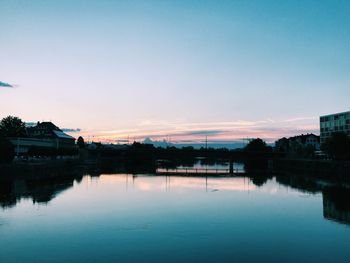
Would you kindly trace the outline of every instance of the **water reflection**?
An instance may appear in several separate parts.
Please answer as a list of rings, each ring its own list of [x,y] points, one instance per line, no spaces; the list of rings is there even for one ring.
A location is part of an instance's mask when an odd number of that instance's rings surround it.
[[[198,158],[196,159],[192,159],[186,162],[181,161],[180,163],[172,161],[166,160],[158,160],[157,163],[157,168],[170,169],[180,169],[178,170],[185,169],[196,169],[201,170],[208,169],[212,170],[212,171],[217,169],[220,170],[225,170],[229,171],[230,169],[230,165],[229,161],[225,160],[221,160],[204,158]],[[233,162],[233,167],[232,165],[233,170],[237,173],[244,173],[245,171],[245,166],[243,163],[237,162]]]
[[[322,193],[323,203],[323,215],[325,219],[333,220],[333,221],[350,225],[350,184],[347,182],[343,182],[328,180],[324,180],[310,177],[296,176],[277,176],[276,179],[278,183],[288,186],[303,192],[315,194]]]
[[[0,243],[0,262],[165,262],[258,262],[262,260],[268,262],[349,262],[350,258],[348,251],[350,237],[349,216],[349,188],[346,184],[295,176],[282,176],[272,177],[263,173],[248,177],[188,177],[118,174],[99,174],[80,177],[71,176],[41,180],[23,178],[13,182],[1,183],[0,192]]]
[[[206,191],[246,191],[253,190],[257,187],[251,183],[250,179],[245,177],[237,177],[233,178],[223,177],[218,178],[214,177],[200,177],[156,176],[150,180],[150,176],[138,175],[124,175],[126,179],[125,180],[127,182],[126,189],[129,189],[131,187],[140,191],[170,191],[178,189],[190,189]],[[112,177],[109,175],[102,175],[101,180],[105,181],[109,181],[118,182],[123,180],[121,177]],[[132,176],[132,183],[128,183],[131,179]]]
[[[254,191],[263,186],[269,181],[275,184],[298,190],[299,192],[311,194],[322,194],[323,214],[324,218],[330,220],[341,223],[350,225],[350,184],[322,180],[309,177],[280,175],[275,177],[265,173],[255,174],[248,177],[188,177],[166,176],[142,175],[131,175],[127,174],[111,175],[105,174],[90,176],[84,176],[85,180],[91,180],[93,177],[96,183],[101,183],[121,186],[126,191],[168,192],[182,190],[192,190],[209,192],[224,191],[238,191],[249,192]],[[30,180],[20,179],[0,183],[0,206],[4,209],[13,207],[22,199],[30,199],[33,203],[46,204],[65,191],[73,187],[75,182],[76,184],[82,181],[82,176],[63,176],[38,180]]]
[[[322,191],[323,195],[323,214],[326,219],[328,219],[347,224],[350,224],[350,189],[335,187],[331,188],[327,188]]]
[[[11,181],[4,181],[0,183],[0,206],[4,208],[9,208],[14,206],[22,199],[31,199],[35,203],[41,203],[46,204],[62,192],[72,187],[74,181],[80,182],[83,177],[75,177],[73,178],[69,176],[66,177],[62,176],[63,177],[58,177],[36,180],[32,180],[18,179]]]

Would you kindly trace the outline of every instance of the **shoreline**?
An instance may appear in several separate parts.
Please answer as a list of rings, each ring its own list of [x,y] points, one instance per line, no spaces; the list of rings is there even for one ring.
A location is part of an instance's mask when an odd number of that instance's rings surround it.
[[[90,173],[94,174],[106,172],[109,173],[121,173],[140,174],[144,173],[148,174],[163,175],[162,173],[158,174],[156,168],[153,172],[153,167],[143,166],[125,167],[125,162],[110,162],[106,165],[93,159],[86,160],[72,159],[64,160],[47,160],[39,162],[17,162],[10,164],[0,164],[0,181],[9,180],[17,178],[32,179],[36,179],[66,176],[70,174],[72,176],[86,174]],[[331,179],[350,179],[350,161],[319,160],[307,159],[289,159],[275,159],[271,160],[272,166],[268,171],[264,171],[261,174],[272,174],[286,173],[305,176],[306,177],[315,177]],[[179,174],[165,173],[166,176],[175,176]],[[249,176],[250,173],[245,172],[239,174]],[[193,174],[193,176],[201,176],[198,174]],[[261,173],[257,170],[257,176]],[[190,172],[185,176],[191,176]],[[222,174],[217,174],[217,176],[222,176]],[[207,176],[204,172],[203,176]]]

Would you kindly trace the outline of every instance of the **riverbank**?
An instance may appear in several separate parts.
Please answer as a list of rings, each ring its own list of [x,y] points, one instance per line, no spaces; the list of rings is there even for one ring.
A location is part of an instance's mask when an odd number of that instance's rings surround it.
[[[274,159],[273,162],[273,168],[275,172],[287,172],[292,174],[296,174],[308,176],[314,176],[324,178],[350,179],[350,161],[345,161],[323,160],[301,159]]]
[[[72,159],[62,159],[58,160],[48,160],[32,162],[17,162],[5,165],[0,165],[0,181],[10,180],[15,178],[32,179],[50,178],[70,175],[74,177],[76,175],[82,175],[88,173],[92,174],[111,173],[117,173],[140,174],[144,173],[151,174],[157,174],[158,169],[166,171],[166,175],[179,175],[178,172],[173,174],[168,172],[174,170],[178,171],[177,167],[163,169],[158,167],[153,163],[148,163],[140,164],[136,162],[129,162],[124,160],[102,159],[90,159],[86,160]],[[264,174],[283,174],[285,173],[298,175],[332,179],[350,179],[350,161],[344,161],[318,160],[304,159],[274,159],[269,161],[268,169],[245,170],[247,175],[253,174],[255,175]],[[197,176],[204,171],[195,168],[183,168],[187,175],[187,170],[191,171]],[[214,169],[216,176],[223,176],[220,173],[222,169]],[[225,175],[227,176],[230,174],[226,168]],[[207,176],[208,171],[205,171],[203,176]],[[242,175],[241,171],[238,175]]]
[[[9,180],[14,178],[37,179],[56,177],[63,176],[67,176],[68,173],[74,175],[84,170],[79,160],[74,160],[70,159],[68,160],[55,160],[36,162],[17,162],[10,164],[4,164],[0,165],[0,180]]]

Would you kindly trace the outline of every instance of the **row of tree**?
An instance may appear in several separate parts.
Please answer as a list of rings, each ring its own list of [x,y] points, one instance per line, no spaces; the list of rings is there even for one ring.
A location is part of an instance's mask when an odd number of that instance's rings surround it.
[[[25,123],[18,117],[9,116],[4,118],[0,122],[0,163],[7,163],[12,161],[15,155],[14,147],[8,139],[11,137],[27,137]],[[231,152],[227,149],[209,149],[203,148],[199,150],[196,150],[192,147],[185,147],[182,149],[178,149],[174,147],[162,148],[157,149],[148,145],[143,145],[139,143],[135,143],[131,148],[132,155],[139,155],[148,154],[153,151],[157,155],[161,155],[163,158],[173,156],[191,156],[200,154],[204,154],[208,157],[213,156],[227,156]],[[350,137],[343,133],[339,132],[337,133],[333,133],[331,137],[322,145],[322,150],[326,153],[333,159],[350,159]],[[263,140],[258,138],[251,141],[243,150],[252,153],[272,153],[272,148],[266,144]],[[79,137],[77,141],[78,148],[84,148],[85,144],[83,138]],[[50,155],[55,154],[57,152],[50,151]],[[36,152],[39,150],[36,149],[31,152]]]
[[[3,118],[0,122],[0,163],[11,163],[15,156],[15,148],[13,144],[9,140],[9,138],[14,137],[27,137],[27,134],[25,124],[20,118],[11,116]],[[37,147],[31,147],[28,152],[28,156],[47,156],[70,155],[75,155],[79,152],[75,149],[61,149]],[[84,141],[82,137],[79,137],[78,142],[78,147],[84,147]]]
[[[342,132],[335,132],[337,133],[333,133],[331,137],[321,146],[323,151],[327,153],[332,159],[345,160],[349,160],[350,158],[350,137],[346,134]]]

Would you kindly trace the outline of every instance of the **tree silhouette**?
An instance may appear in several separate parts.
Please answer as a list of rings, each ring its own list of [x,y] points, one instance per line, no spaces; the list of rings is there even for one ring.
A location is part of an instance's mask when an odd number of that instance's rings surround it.
[[[21,137],[26,136],[26,133],[25,124],[20,118],[12,116],[8,116],[8,117],[3,118],[0,123],[0,131],[4,137]]]
[[[85,143],[83,137],[81,136],[79,136],[77,140],[77,144],[79,148],[84,148],[85,147]]]
[[[326,141],[322,147],[324,151],[328,153],[329,155],[335,159],[349,159],[350,157],[350,138],[345,133],[341,132],[337,132],[332,134],[330,138]]]
[[[266,152],[270,149],[269,148],[263,140],[259,138],[255,139],[254,139],[248,143],[248,144],[245,148],[246,151],[253,152]]]
[[[0,163],[10,163],[14,159],[15,153],[13,144],[6,138],[0,133]]]

